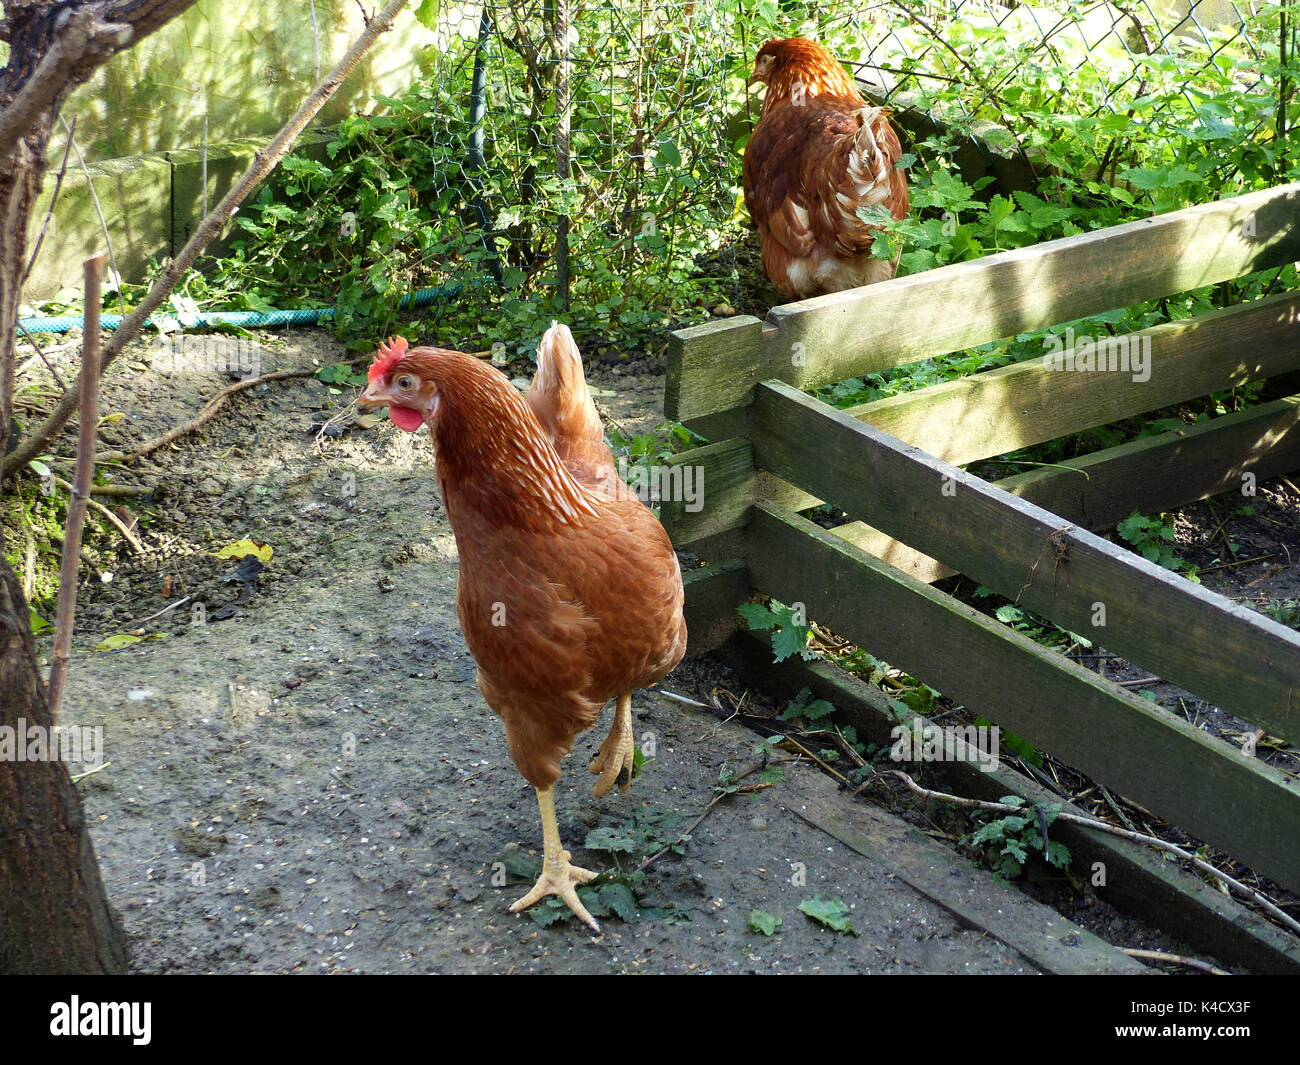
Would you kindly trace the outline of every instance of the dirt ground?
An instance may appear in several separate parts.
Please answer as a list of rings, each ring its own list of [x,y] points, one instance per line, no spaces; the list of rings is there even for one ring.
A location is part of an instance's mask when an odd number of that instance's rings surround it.
[[[357,391],[305,377],[255,386],[201,430],[120,474],[119,483],[157,486],[139,509],[145,556],[105,546],[81,594],[65,725],[103,726],[108,766],[80,782],[109,896],[122,913],[139,972],[847,972],[1030,973],[1039,967],[797,816],[801,803],[839,803],[834,782],[806,764],[783,766],[783,780],[720,801],[682,847],[637,876],[635,855],[673,841],[711,801],[721,773],[751,766],[758,736],[732,721],[647,691],[634,698],[639,743],[654,755],[628,793],[594,800],[586,767],[612,716],[580,738],[557,788],[561,835],[581,865],[620,874],[602,890],[604,935],[594,939],[573,920],[548,925],[506,909],[530,884],[541,847],[534,795],[507,758],[502,726],[481,700],[455,614],[456,546],[437,496],[427,435],[353,426],[318,443],[317,432]],[[114,447],[148,440],[193,415],[229,378],[193,365],[162,374],[143,343],[109,372],[101,408]],[[597,399],[625,429],[645,431],[661,421],[662,375],[650,358],[593,371]],[[324,331],[296,331],[259,337],[261,372],[334,364],[347,356]],[[1116,945],[1178,951],[1181,945],[1092,901],[1095,929]],[[729,678],[707,659],[683,666],[663,687],[702,702]],[[260,574],[215,557],[218,548],[247,537],[271,545],[274,553]],[[798,909],[814,895],[844,901],[855,935],[822,927]],[[755,908],[782,919],[771,937],[748,929]],[[586,848],[594,830],[619,837],[632,851]],[[151,637],[113,651],[91,650],[109,636]],[[967,865],[973,891],[996,890],[988,874]],[[1042,920],[1042,906],[1022,895],[1026,921]]]

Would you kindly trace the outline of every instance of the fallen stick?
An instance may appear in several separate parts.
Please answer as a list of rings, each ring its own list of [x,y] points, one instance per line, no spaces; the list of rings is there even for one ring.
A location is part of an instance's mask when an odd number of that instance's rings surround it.
[[[113,525],[133,549],[140,554],[145,554],[146,550],[144,546],[120,518],[101,504],[97,502],[92,498],[87,498],[88,507],[95,510]],[[56,483],[66,488],[75,490],[74,486],[61,478],[55,477]],[[93,486],[90,491],[93,495]]]
[[[169,444],[206,424],[221,408],[229,397],[260,383],[291,378],[310,376],[316,372],[314,368],[270,373],[238,382],[223,389],[207,403],[198,416],[181,426],[177,427],[129,452],[107,452],[97,457],[100,462],[117,461],[127,463],[133,462]]]

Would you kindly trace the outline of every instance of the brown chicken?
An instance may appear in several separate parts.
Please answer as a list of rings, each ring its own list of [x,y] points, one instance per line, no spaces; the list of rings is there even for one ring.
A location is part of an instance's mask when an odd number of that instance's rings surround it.
[[[768,41],[758,53],[750,80],[767,83],[761,116],[747,145],[743,166],[744,199],[759,232],[764,272],[782,294],[794,300],[892,279],[898,262],[873,258],[871,251],[877,228],[860,219],[857,208],[881,205],[900,221],[909,213],[906,173],[895,165],[901,157],[901,145],[889,122],[889,111],[866,103],[840,63],[822,45],[804,38]]]
[[[577,896],[576,887],[596,874],[573,865],[559,838],[553,792],[561,763],[578,734],[593,726],[607,700],[618,699],[613,726],[591,765],[599,798],[617,782],[626,791],[635,766],[630,694],[666,676],[682,658],[686,643],[681,574],[671,542],[656,518],[620,481],[584,378],[580,356],[567,327],[553,324],[538,347],[538,371],[526,401],[498,370],[468,354],[432,347],[411,348],[401,338],[380,346],[359,404],[388,407],[392,421],[407,432],[428,424],[435,444],[437,480],[459,551],[458,616],[478,669],[478,687],[489,706],[504,720],[511,758],[537,792],[543,825],[544,866],[535,887],[510,907],[517,912],[555,893],[595,932],[600,928]]]

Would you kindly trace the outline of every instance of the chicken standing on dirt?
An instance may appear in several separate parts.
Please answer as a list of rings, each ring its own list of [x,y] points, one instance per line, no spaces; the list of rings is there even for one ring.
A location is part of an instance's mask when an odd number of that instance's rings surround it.
[[[782,294],[794,300],[892,279],[898,262],[874,258],[872,248],[878,228],[859,218],[858,209],[881,206],[897,221],[907,217],[909,202],[905,172],[897,166],[902,150],[886,109],[868,105],[840,63],[822,45],[804,38],[768,41],[757,54],[751,79],[767,85],[760,118],[746,147],[743,165],[745,202],[758,230],[764,272]]]
[[[671,542],[654,515],[619,479],[583,374],[580,356],[568,328],[555,324],[539,344],[537,374],[526,401],[499,371],[468,354],[432,347],[411,348],[400,338],[380,346],[359,404],[388,407],[393,423],[409,432],[428,424],[435,444],[437,480],[459,551],[458,615],[478,670],[478,688],[505,725],[512,760],[537,791],[544,835],[544,866],[532,891],[510,907],[517,912],[555,893],[595,932],[600,928],[577,896],[576,886],[597,874],[574,866],[560,842],[553,793],[561,762],[578,734],[593,726],[607,700],[618,699],[613,728],[591,764],[597,798],[617,783],[626,791],[635,766],[630,694],[666,676],[682,658],[686,643],[681,574]]]

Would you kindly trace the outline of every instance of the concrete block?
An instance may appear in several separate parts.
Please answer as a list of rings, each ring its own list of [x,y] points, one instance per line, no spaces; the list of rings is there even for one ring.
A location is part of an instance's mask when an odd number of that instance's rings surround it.
[[[106,249],[102,226],[92,198],[87,172],[100,201],[117,265],[127,281],[143,280],[150,259],[161,259],[170,253],[170,223],[168,206],[171,193],[171,167],[161,155],[155,154],[89,164],[85,171],[70,162],[37,260],[22,294],[22,302],[34,304],[52,297],[62,288],[82,289],[84,259]],[[29,224],[28,255],[39,234],[53,195],[58,168],[49,172]]]

